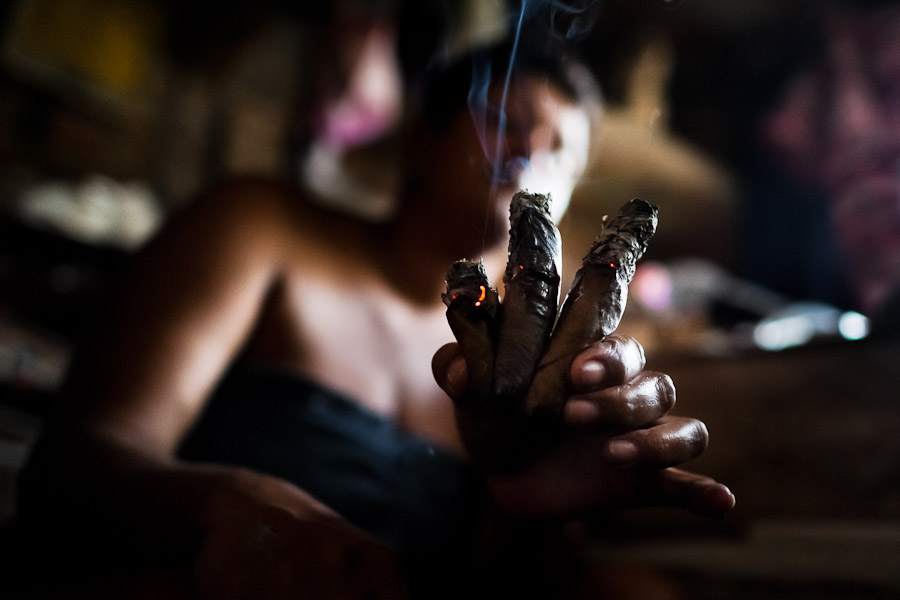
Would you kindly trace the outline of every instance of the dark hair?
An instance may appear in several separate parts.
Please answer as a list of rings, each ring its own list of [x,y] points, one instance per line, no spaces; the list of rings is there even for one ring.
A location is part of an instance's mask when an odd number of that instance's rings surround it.
[[[522,39],[529,41],[516,45],[514,40],[507,40],[497,44],[474,48],[456,60],[445,65],[434,65],[424,73],[417,86],[422,118],[429,126],[439,129],[447,126],[460,109],[466,105],[475,75],[487,77],[490,83],[501,81],[510,72],[512,76],[533,75],[545,78],[552,83],[567,97],[578,104],[588,97],[599,93],[575,51],[552,38],[536,43],[533,36],[529,38],[523,34]]]

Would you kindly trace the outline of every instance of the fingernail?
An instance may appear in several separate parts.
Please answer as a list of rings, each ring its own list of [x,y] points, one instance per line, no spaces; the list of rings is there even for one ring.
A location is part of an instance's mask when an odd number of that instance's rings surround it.
[[[604,381],[606,374],[606,367],[602,362],[591,360],[582,364],[579,368],[579,380],[583,388],[591,388],[600,386]]]
[[[732,510],[736,504],[736,498],[734,494],[727,486],[720,484],[721,490],[723,492],[724,496],[722,503],[725,512]]]
[[[711,486],[703,492],[701,496],[702,508],[696,511],[705,516],[715,518],[722,518],[736,506],[736,498],[729,488],[721,484],[716,484]]]
[[[638,448],[634,443],[624,440],[610,440],[607,445],[606,450],[607,461],[619,466],[627,466],[635,462],[638,457]]]

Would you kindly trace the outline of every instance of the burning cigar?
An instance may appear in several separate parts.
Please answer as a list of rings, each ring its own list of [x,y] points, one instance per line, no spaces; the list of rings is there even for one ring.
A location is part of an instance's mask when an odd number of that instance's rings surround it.
[[[519,191],[512,199],[510,209],[510,238],[508,252],[508,261],[503,279],[505,289],[499,319],[493,378],[495,396],[510,402],[520,402],[528,389],[534,372],[543,353],[555,320],[559,297],[560,278],[558,268],[561,261],[561,245],[559,232],[550,215],[550,196]]]
[[[495,339],[498,313],[500,303],[496,290],[492,288],[481,261],[462,260],[453,264],[447,273],[447,290],[442,299],[448,308],[446,313],[449,324],[464,354],[468,375],[470,398],[478,398],[483,401],[464,407],[477,414],[488,414],[496,410],[489,401],[492,396]]]
[[[621,320],[626,304],[628,286],[634,275],[637,262],[644,253],[657,225],[657,208],[640,199],[633,199],[622,208],[616,217],[604,221],[602,230],[584,259],[562,308],[548,345],[535,375],[525,403],[525,412],[530,415],[545,415],[556,419],[561,414],[562,404],[568,395],[568,372],[570,361],[576,354],[615,330]]]
[[[510,210],[511,225],[508,261],[504,277],[505,293],[501,304],[479,261],[458,261],[447,274],[447,292],[443,295],[449,323],[464,355],[470,381],[467,397],[458,401],[461,409],[476,419],[513,419],[537,416],[545,423],[560,419],[564,402],[570,394],[568,372],[573,356],[615,330],[625,309],[628,285],[657,225],[657,208],[637,198],[626,204],[613,219],[604,219],[603,227],[580,267],[557,319],[556,315],[559,293],[559,234],[549,215],[549,196],[519,192],[514,196]],[[518,432],[535,433],[526,426]],[[518,451],[510,446],[511,455]]]

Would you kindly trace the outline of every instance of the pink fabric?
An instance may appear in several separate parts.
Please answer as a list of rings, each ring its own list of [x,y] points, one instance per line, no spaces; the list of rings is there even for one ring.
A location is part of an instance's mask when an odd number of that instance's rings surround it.
[[[796,174],[819,183],[829,192],[832,222],[862,306],[869,312],[876,312],[888,295],[900,289],[900,8],[892,7],[869,12],[837,16],[827,26],[828,52],[819,65],[796,78],[789,87],[781,104],[764,123],[763,134],[770,147]]]

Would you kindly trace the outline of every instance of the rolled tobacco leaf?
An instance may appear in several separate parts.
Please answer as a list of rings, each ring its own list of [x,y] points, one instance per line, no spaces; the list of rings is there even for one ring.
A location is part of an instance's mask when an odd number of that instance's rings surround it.
[[[447,308],[446,314],[449,325],[463,352],[468,373],[469,393],[463,401],[466,405],[462,407],[476,414],[489,414],[496,409],[491,403],[496,331],[500,301],[496,290],[492,288],[481,261],[461,260],[453,264],[447,274],[447,291],[441,296]]]
[[[535,374],[525,402],[525,412],[530,415],[557,418],[561,415],[563,404],[569,394],[568,371],[571,360],[576,354],[615,330],[621,319],[626,305],[628,285],[634,276],[636,264],[646,250],[649,240],[656,231],[658,216],[657,207],[639,199],[632,199],[611,219],[605,219],[601,232],[586,255],[563,305],[551,337]]]
[[[499,402],[520,403],[528,389],[534,372],[543,353],[555,320],[559,298],[561,251],[560,235],[550,215],[550,196],[520,191],[513,196],[510,207],[510,235],[507,264],[503,280],[505,288],[499,318],[493,378],[493,391]]]

